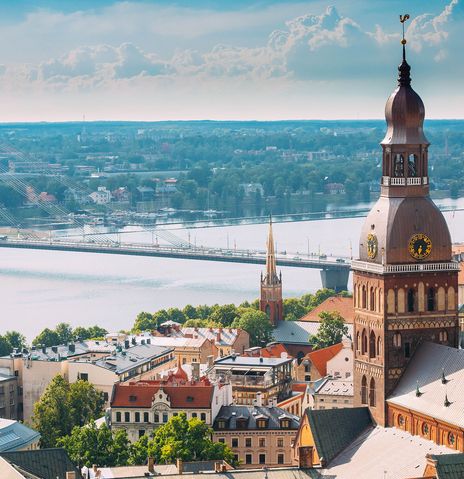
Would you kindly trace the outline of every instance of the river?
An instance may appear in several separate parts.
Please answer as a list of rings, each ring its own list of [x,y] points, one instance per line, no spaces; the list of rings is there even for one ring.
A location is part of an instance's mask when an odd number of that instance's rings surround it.
[[[87,326],[97,324],[111,331],[130,328],[137,313],[143,310],[153,312],[159,309],[190,304],[238,303],[258,297],[261,266],[253,265],[144,257],[26,250],[0,249],[1,314],[0,334],[9,329],[20,330],[30,341],[43,329],[64,321],[74,326]],[[274,235],[278,251],[285,251],[304,256],[309,251],[337,255],[349,256],[352,244],[355,257],[363,218],[345,218],[310,221],[279,223],[274,224]],[[223,227],[186,229],[178,226],[171,230],[177,236],[198,245],[260,250],[264,250],[268,228],[266,224],[247,224]],[[283,267],[282,270],[284,297],[292,297],[317,290],[321,284],[318,270]],[[464,211],[444,213],[454,242],[464,242]],[[152,234],[139,231],[121,235],[121,241],[153,241]],[[456,200],[440,200],[440,204],[459,208],[464,206],[464,199]],[[129,228],[125,231],[133,231],[140,228]]]

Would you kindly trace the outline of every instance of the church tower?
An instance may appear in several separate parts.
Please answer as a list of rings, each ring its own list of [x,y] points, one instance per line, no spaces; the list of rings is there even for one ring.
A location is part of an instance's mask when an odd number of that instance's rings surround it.
[[[452,260],[452,245],[449,231],[443,215],[429,197],[428,154],[429,143],[423,131],[425,111],[423,102],[411,86],[410,67],[406,60],[406,41],[403,34],[403,58],[399,68],[398,85],[387,101],[385,110],[387,131],[382,143],[382,172],[380,197],[368,215],[362,230],[359,247],[359,258],[352,263],[355,316],[354,325],[354,406],[367,405],[377,423],[384,426],[388,425],[385,402],[400,378],[418,346],[426,340],[457,348],[459,335],[457,311],[457,284],[458,264]],[[410,17],[406,15],[401,18],[404,33],[404,21]]]
[[[279,320],[283,319],[282,285],[282,276],[277,274],[276,267],[276,263],[272,225],[272,219],[270,219],[267,246],[266,271],[264,275],[261,274],[260,310],[266,313],[274,327]]]

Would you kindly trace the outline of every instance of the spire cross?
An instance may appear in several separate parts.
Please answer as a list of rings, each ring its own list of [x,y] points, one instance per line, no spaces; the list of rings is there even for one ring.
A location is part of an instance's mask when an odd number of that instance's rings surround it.
[[[403,46],[403,59],[404,61],[406,57],[405,52],[405,46],[407,42],[407,41],[405,38],[405,22],[410,19],[410,15],[409,14],[399,15],[400,21],[400,22],[402,25],[402,38],[401,43]]]

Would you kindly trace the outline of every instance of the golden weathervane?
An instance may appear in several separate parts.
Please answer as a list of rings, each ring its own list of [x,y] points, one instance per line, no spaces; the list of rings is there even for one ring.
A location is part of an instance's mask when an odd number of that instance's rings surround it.
[[[406,21],[410,19],[410,15],[409,14],[399,15],[400,21],[400,22],[402,25],[402,37],[401,44],[404,45],[408,42],[406,40],[405,37],[405,27],[404,25]]]

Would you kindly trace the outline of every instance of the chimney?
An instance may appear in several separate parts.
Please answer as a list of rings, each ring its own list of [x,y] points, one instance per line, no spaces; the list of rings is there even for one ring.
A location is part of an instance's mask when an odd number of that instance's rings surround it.
[[[262,407],[263,403],[262,402],[262,396],[261,392],[257,392],[256,395],[256,406],[261,407]]]
[[[46,346],[42,346],[42,353],[45,354],[47,353],[47,347]]]
[[[143,338],[141,341],[141,345],[145,345],[145,341]]]
[[[177,468],[179,476],[183,474],[183,460],[178,458],[176,461]]]
[[[124,345],[125,349],[128,349],[130,345],[129,339],[128,341],[127,338],[124,342]]]
[[[76,472],[74,471],[67,471],[66,474],[66,479],[77,479],[76,474]]]
[[[69,352],[74,353],[75,351],[75,344],[71,343],[71,345],[70,343],[68,347],[69,351]]]
[[[136,338],[134,337],[133,336],[131,341],[133,346],[134,345],[135,347],[136,343]]]
[[[152,473],[153,475],[154,471],[154,458],[151,456],[149,456],[148,459],[148,472]]]
[[[51,348],[54,354],[55,352],[55,355],[58,351],[58,347],[56,346],[52,346],[52,348]]]
[[[207,358],[207,364],[208,368],[212,367],[214,363],[214,357],[213,355],[209,355]]]
[[[216,335],[216,342],[219,343],[221,342],[221,331],[219,330]]]
[[[147,338],[146,340],[146,344],[151,344],[151,338]]]

